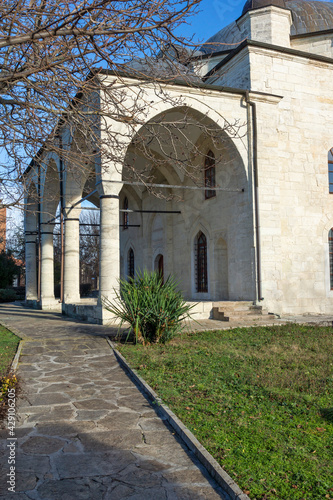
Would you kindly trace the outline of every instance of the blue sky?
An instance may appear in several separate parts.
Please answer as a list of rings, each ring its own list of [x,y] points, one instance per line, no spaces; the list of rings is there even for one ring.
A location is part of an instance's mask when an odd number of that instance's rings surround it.
[[[241,14],[245,1],[246,0],[202,0],[199,6],[199,13],[190,17],[187,21],[188,24],[178,28],[177,33],[187,37],[194,35],[193,41],[197,43],[198,42],[205,41],[231,22],[238,18]]]

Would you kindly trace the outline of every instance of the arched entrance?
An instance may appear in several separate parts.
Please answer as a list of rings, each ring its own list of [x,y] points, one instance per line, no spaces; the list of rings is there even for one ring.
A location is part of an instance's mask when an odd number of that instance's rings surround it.
[[[157,115],[141,127],[127,150],[122,175],[126,192],[130,187],[138,198],[138,211],[142,213],[139,230],[135,234],[133,229],[121,232],[123,255],[125,260],[127,232],[131,234],[131,241],[135,246],[140,269],[153,269],[163,274],[175,276],[186,299],[193,300],[250,300],[253,296],[253,282],[245,278],[253,268],[253,233],[252,200],[244,194],[248,184],[247,172],[242,156],[242,148],[237,147],[235,138],[231,138],[226,130],[208,116],[202,114],[198,111],[184,106],[171,109]],[[199,227],[206,227],[204,234],[198,235]]]

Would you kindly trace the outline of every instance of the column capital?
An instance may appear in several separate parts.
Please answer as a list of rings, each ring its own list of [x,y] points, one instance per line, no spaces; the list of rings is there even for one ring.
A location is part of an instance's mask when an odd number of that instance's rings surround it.
[[[70,203],[66,203],[66,207],[64,211],[65,220],[74,220],[78,219],[81,213],[81,204],[71,208]]]
[[[96,184],[96,188],[101,199],[102,198],[119,198],[119,194],[123,186],[124,185],[120,182],[112,182],[112,180],[101,180]]]

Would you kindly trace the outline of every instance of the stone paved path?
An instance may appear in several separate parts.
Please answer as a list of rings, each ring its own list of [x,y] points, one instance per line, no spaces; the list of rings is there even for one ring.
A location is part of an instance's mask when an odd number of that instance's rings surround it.
[[[231,499],[216,484],[188,450],[158,416],[145,398],[119,366],[104,336],[116,333],[110,328],[73,321],[58,314],[26,309],[17,305],[0,305],[0,324],[4,324],[24,339],[18,372],[24,383],[24,398],[20,399],[18,406],[19,419],[16,434],[18,446],[16,452],[16,493],[8,493],[6,481],[8,470],[7,429],[1,431],[0,459],[1,464],[0,499],[33,500],[114,500],[130,499],[134,500],[213,499]]]

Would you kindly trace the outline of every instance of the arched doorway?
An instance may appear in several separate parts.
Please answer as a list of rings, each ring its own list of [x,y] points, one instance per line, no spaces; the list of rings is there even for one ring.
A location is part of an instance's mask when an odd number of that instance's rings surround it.
[[[160,275],[162,278],[163,284],[164,282],[164,262],[163,255],[159,253],[155,259],[155,266],[154,264],[155,271],[157,271]]]

